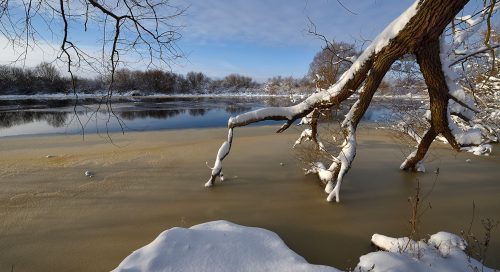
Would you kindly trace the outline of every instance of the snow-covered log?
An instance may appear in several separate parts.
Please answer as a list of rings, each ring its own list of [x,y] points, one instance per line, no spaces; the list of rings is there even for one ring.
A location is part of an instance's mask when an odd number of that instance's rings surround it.
[[[355,270],[356,271],[439,271],[451,271],[455,272],[460,271],[496,271],[485,266],[480,262],[465,254],[467,243],[459,236],[446,232],[439,232],[431,236],[428,240],[415,241],[406,237],[402,238],[393,238],[378,234],[374,234],[371,240],[374,245],[384,251],[373,252],[360,257],[360,261]]]

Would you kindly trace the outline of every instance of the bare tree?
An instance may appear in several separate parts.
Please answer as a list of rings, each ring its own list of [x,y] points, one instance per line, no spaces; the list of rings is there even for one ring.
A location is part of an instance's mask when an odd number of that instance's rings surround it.
[[[310,65],[308,75],[316,84],[316,88],[325,89],[334,84],[345,71],[347,71],[359,53],[356,52],[354,45],[343,42],[329,41],[325,40],[325,45],[320,52],[317,53]]]
[[[34,68],[34,72],[36,77],[47,79],[53,82],[54,81],[60,79],[61,77],[60,73],[55,66],[51,64],[46,62],[42,62]]]
[[[147,65],[169,65],[172,60],[182,55],[175,42],[180,38],[178,27],[173,24],[173,19],[183,13],[184,9],[174,6],[167,0],[148,0],[144,1],[126,0],[101,1],[95,0],[61,0],[57,1],[41,0],[21,0],[17,1],[1,0],[0,5],[0,32],[15,49],[19,52],[18,61],[25,61],[31,50],[39,47],[43,50],[51,49],[57,52],[57,60],[65,64],[72,77],[74,68],[91,69],[100,73],[109,74],[113,78],[118,66],[130,62],[145,60]],[[100,39],[101,52],[94,52],[83,46],[79,35],[86,32],[95,39]]]
[[[426,120],[427,125],[425,131],[419,138],[415,151],[408,156],[401,166],[403,170],[418,170],[431,144],[439,134],[457,151],[482,145],[481,132],[477,129],[463,130],[456,125],[455,118],[471,120],[478,111],[471,98],[456,82],[456,75],[451,68],[453,61],[449,59],[454,43],[450,45],[445,32],[456,16],[468,2],[468,0],[418,0],[382,31],[339,79],[335,84],[310,96],[299,104],[289,107],[273,107],[260,109],[230,118],[228,125],[228,139],[222,145],[217,154],[210,178],[205,186],[213,186],[216,178],[222,175],[222,160],[229,154],[233,139],[233,129],[264,120],[283,120],[287,122],[276,132],[282,132],[289,128],[295,121],[302,118],[302,122],[311,126],[310,132],[304,136],[315,142],[317,138],[317,115],[321,110],[335,108],[356,93],[358,96],[342,123],[340,129],[343,142],[337,155],[330,155],[330,160],[327,167],[322,163],[312,163],[308,172],[318,173],[320,178],[326,185],[327,201],[340,200],[339,195],[343,178],[350,168],[356,154],[356,129],[380,84],[393,63],[407,54],[415,55],[426,84],[430,103]],[[489,21],[498,5],[497,1],[484,1],[484,8],[475,15],[478,21]],[[488,49],[494,48],[490,43]]]
[[[209,79],[207,76],[200,72],[188,72],[186,75],[186,80],[188,81],[190,89],[193,90],[199,90],[204,87],[206,86],[209,81]]]

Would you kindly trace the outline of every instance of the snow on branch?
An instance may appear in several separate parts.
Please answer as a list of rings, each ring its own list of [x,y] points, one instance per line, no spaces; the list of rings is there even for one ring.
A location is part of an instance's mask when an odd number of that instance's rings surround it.
[[[336,202],[340,202],[340,189],[343,178],[351,166],[353,160],[356,154],[356,138],[355,129],[352,123],[349,123],[346,128],[347,136],[342,145],[342,150],[337,158],[340,162],[340,168],[337,177],[336,182],[334,187],[332,188],[333,183],[330,181],[325,189],[326,192],[329,193],[327,200],[329,202],[336,200]]]
[[[292,147],[293,148],[294,148],[298,145],[299,145],[303,142],[308,141],[312,141],[313,136],[312,135],[312,130],[310,129],[305,129],[301,134]]]
[[[448,100],[448,111],[447,109],[448,126],[457,143],[461,146],[462,150],[469,151],[475,154],[483,154],[488,152],[492,149],[485,146],[481,146],[483,143],[482,131],[478,128],[472,127],[473,128],[464,127],[464,130],[460,128],[452,117],[452,115],[458,116],[466,121],[470,121],[474,119],[475,115],[478,111],[473,98],[465,92],[463,88],[458,83],[458,76],[452,69],[452,61],[448,58],[453,52],[453,44],[447,44],[444,37],[441,37],[440,42],[440,55],[442,67],[449,93],[449,96],[453,98]],[[471,146],[479,146],[479,148],[468,148]]]
[[[223,180],[222,171],[222,160],[229,154],[232,143],[233,134],[233,130],[231,127],[228,131],[228,136],[227,141],[224,142],[219,149],[218,152],[216,156],[214,167],[210,169],[212,169],[211,176],[209,180],[205,185],[205,187],[209,187],[213,186],[215,179],[217,176],[221,176],[221,181]]]
[[[499,47],[500,47],[500,44],[494,44],[496,45],[491,45],[491,47],[483,46],[477,49],[471,50],[473,51],[463,52],[459,52],[461,53],[456,55],[460,56],[455,59],[451,60],[451,62],[449,65],[450,68],[459,63],[479,54],[482,54],[488,51],[491,51],[491,49],[495,49]]]
[[[496,10],[500,8],[500,2],[494,1],[490,5],[486,5],[486,0],[485,3],[485,7],[479,12],[473,15],[465,15],[454,19],[459,23],[463,23],[467,26],[460,29],[455,28],[453,35],[453,43],[455,47],[465,46],[467,40],[479,30],[482,25],[482,23],[491,19],[491,14],[497,11]],[[460,52],[465,55],[468,53],[462,52]],[[453,25],[457,24],[454,20]],[[478,16],[477,19],[473,17]]]

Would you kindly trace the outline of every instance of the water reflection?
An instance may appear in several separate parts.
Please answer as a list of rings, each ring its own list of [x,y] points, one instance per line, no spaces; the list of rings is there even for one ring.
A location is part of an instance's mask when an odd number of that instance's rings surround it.
[[[153,110],[131,111],[124,111],[119,113],[118,116],[123,119],[133,121],[131,120],[140,119],[150,118],[159,119],[166,119],[175,117],[181,114],[185,114],[186,110]]]
[[[271,97],[267,97],[263,98],[264,103],[269,106],[275,107],[279,107],[290,106],[294,104],[289,98],[279,97],[273,96],[269,96]],[[294,101],[297,102],[301,102],[299,101]]]
[[[253,108],[251,107],[240,105],[230,105],[226,107],[225,108],[224,110],[228,113],[233,115],[237,115],[251,110]]]
[[[181,97],[179,98],[153,98],[129,99],[119,98],[112,101],[113,112],[108,111],[106,106],[97,107],[100,100],[96,99],[70,100],[31,99],[19,100],[0,100],[0,136],[49,133],[79,133],[83,129],[90,130],[90,124],[95,125],[95,131],[101,131],[105,129],[111,131],[120,131],[123,123],[128,130],[147,130],[210,127],[225,127],[229,117],[259,108],[271,106],[277,107],[288,106],[294,104],[288,97],[267,97],[263,98],[249,97],[199,97],[193,98]],[[394,101],[379,101],[370,106],[363,120],[376,122],[393,118],[394,110],[390,108]],[[340,108],[332,110],[333,120],[342,120],[350,105],[345,105]],[[274,122],[267,121],[259,124],[269,124]]]
[[[0,112],[0,128],[7,128],[24,124],[29,123],[44,121],[48,123],[52,127],[56,128],[64,126],[67,122],[69,118],[69,114],[62,112],[47,112],[25,111],[17,111],[15,112]]]
[[[189,109],[188,112],[190,116],[203,116],[210,110],[204,109]]]
[[[74,133],[104,131],[120,131],[124,126],[126,130],[146,130],[169,129],[204,127],[222,127],[227,125],[227,120],[231,116],[262,107],[268,106],[267,101],[259,98],[244,98],[198,97],[194,98],[182,97],[175,98],[153,98],[129,99],[119,98],[112,101],[112,113],[106,105],[99,106],[101,100],[89,98],[78,100],[33,99],[11,100],[0,100],[0,136],[8,136],[30,134]]]

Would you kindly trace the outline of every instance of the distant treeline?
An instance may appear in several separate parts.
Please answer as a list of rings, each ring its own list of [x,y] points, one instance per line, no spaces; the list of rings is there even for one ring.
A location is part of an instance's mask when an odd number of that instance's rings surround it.
[[[42,63],[33,68],[23,68],[0,65],[0,95],[11,94],[21,94],[50,93],[59,93],[67,91],[69,81],[61,77],[60,73],[52,64],[46,63]]]
[[[220,79],[213,79],[200,72],[190,72],[184,75],[157,69],[143,71],[139,70],[120,69],[115,72],[114,79],[111,85],[110,75],[91,78],[77,77],[72,81],[67,77],[63,77],[59,71],[54,65],[44,62],[33,68],[23,68],[8,66],[0,66],[0,95],[20,95],[66,93],[70,93],[74,90],[79,93],[97,93],[105,91],[112,86],[113,93],[133,95],[167,94],[208,94],[231,93],[280,94],[306,94],[314,92],[318,88],[325,89],[337,82],[344,72],[348,70],[356,56],[360,54],[355,48],[354,44],[333,41],[317,53],[311,63],[307,75],[299,79],[291,77],[273,77],[262,83],[244,75],[232,74]],[[403,94],[423,91],[426,87],[415,58],[411,56],[405,56],[399,60],[392,66],[390,71],[379,87],[379,94]]]
[[[259,83],[250,77],[237,74],[232,74],[220,79],[213,79],[200,72],[190,72],[185,75],[178,74],[170,71],[156,70],[139,71],[139,70],[120,69],[115,72],[112,88],[115,93],[129,93],[133,95],[164,94],[201,94],[243,92],[277,94],[305,93],[314,91],[314,83],[307,79],[295,79],[291,77],[274,77],[263,83]],[[78,93],[93,93],[105,90],[110,86],[110,76],[91,78],[85,78],[77,77],[73,82],[67,77],[63,77],[59,71],[54,65],[44,62],[33,68],[23,68],[8,66],[0,66],[0,95],[21,95],[67,93],[73,92],[74,87]]]

